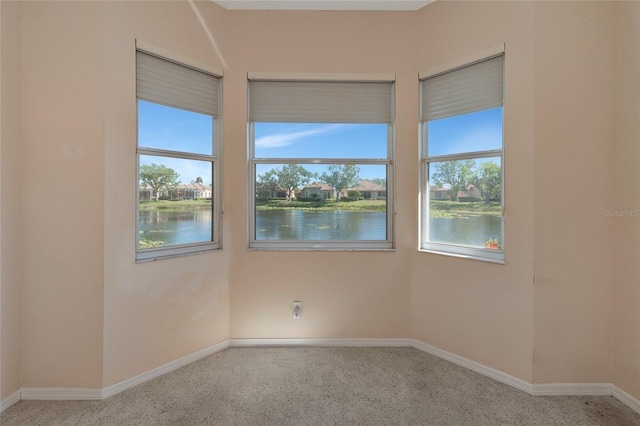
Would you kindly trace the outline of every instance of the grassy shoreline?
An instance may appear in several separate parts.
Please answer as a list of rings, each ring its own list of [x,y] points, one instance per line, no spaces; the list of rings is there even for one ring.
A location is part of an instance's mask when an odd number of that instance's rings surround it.
[[[382,212],[386,211],[386,200],[363,200],[348,202],[337,202],[333,200],[307,201],[299,201],[293,200],[289,202],[285,200],[270,200],[268,201],[256,201],[256,210],[260,211],[279,210],[305,210],[317,212],[328,211],[357,211]]]
[[[289,202],[285,200],[256,201],[256,210],[261,211],[284,210],[300,210],[316,212],[339,211],[386,212],[386,200],[375,200],[343,201],[337,202],[333,200],[305,201],[293,200]],[[432,200],[430,204],[430,217],[442,218],[471,217],[488,215],[499,216],[502,208],[501,203],[497,202],[486,203],[482,201],[466,202],[461,202],[437,200]],[[212,209],[212,200],[182,200],[172,201],[168,200],[154,201],[140,201],[140,210],[182,211],[189,210]]]
[[[190,210],[207,209],[211,209],[212,205],[212,201],[209,199],[200,199],[196,200],[178,200],[174,201],[170,200],[150,201],[140,201],[139,206],[140,210],[152,210],[175,211]]]
[[[490,215],[491,216],[497,216],[501,215],[502,206],[501,203],[497,202],[486,203],[482,201],[464,202],[432,200],[430,204],[430,216],[437,218],[473,217]]]

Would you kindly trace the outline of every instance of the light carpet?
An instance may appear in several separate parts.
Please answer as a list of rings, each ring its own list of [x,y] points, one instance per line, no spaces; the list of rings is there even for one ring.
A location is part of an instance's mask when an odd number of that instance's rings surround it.
[[[2,425],[303,425],[309,424],[368,425],[585,425],[640,426],[640,415],[612,397],[535,397],[413,348],[265,347],[259,348],[230,348],[102,401],[22,401],[3,413],[0,419]]]

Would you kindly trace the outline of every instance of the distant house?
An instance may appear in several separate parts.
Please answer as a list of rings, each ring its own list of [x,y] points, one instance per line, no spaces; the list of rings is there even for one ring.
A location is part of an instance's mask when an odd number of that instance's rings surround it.
[[[429,190],[429,196],[430,200],[449,200],[451,195],[451,193],[450,189],[442,187],[435,186],[431,186]]]
[[[381,200],[386,200],[387,194],[386,186],[382,186],[374,182],[367,180],[361,180],[359,184],[353,187],[347,188],[347,193],[350,191],[359,191],[364,199]]]
[[[180,184],[175,187],[171,192],[174,197],[179,199],[194,200],[206,198],[212,198],[212,187],[204,185],[200,183],[189,183],[187,184]]]
[[[204,185],[200,183],[189,183],[187,184],[180,184],[170,189],[164,188],[160,189],[158,196],[162,199],[177,199],[192,200],[212,198],[212,187]],[[147,185],[141,185],[139,188],[139,201],[146,201],[155,200],[156,195],[151,187]]]
[[[429,196],[430,200],[451,200],[451,189],[440,186],[431,186],[429,190]],[[482,198],[482,193],[478,188],[471,184],[470,184],[465,187],[465,189],[458,192],[458,199],[463,199]]]
[[[336,198],[336,192],[334,188],[321,182],[315,182],[302,188],[301,192],[303,198],[311,198],[315,196],[319,198],[326,199]]]
[[[256,197],[262,199],[287,198],[287,189],[280,187],[282,186],[271,187],[264,185],[256,185]],[[295,198],[295,191],[292,191],[291,196],[292,199]]]
[[[154,197],[153,191],[151,187],[145,185],[139,187],[139,201],[149,201],[153,199]]]
[[[467,185],[466,189],[462,191],[459,191],[458,196],[458,198],[481,198],[482,196],[482,192],[475,186],[471,184]]]

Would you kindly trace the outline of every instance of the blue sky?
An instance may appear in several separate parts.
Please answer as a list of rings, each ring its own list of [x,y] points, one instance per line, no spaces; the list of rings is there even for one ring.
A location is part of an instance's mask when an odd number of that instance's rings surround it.
[[[179,151],[185,151],[208,155],[212,154],[213,119],[209,116],[142,101],[138,101],[138,143],[140,147]],[[149,156],[143,155],[140,159],[140,165],[148,165],[152,163],[163,164],[173,169],[179,174],[179,178],[182,183],[188,183],[193,181],[198,177],[202,177],[205,184],[209,185],[213,182],[210,162],[174,158]]]
[[[427,147],[428,155],[433,156],[499,149],[503,146],[502,121],[502,108],[493,109],[431,121],[427,125],[428,143]],[[486,162],[492,162],[501,166],[501,159],[497,157],[475,159],[476,168]],[[429,170],[429,177],[430,185],[435,184],[433,177],[438,163],[431,163]]]
[[[255,157],[260,158],[367,158],[372,159],[387,157],[387,124],[255,123]],[[138,142],[141,147],[212,154],[213,120],[209,116],[150,103],[139,100],[138,105]],[[433,121],[428,124],[429,155],[439,155],[502,148],[502,107],[465,115]],[[178,172],[183,183],[190,182],[201,176],[206,184],[211,184],[211,168],[208,162],[161,157],[141,156],[141,164],[160,163],[172,168]],[[385,166],[360,166],[361,179],[385,178]],[[307,170],[321,174],[327,167],[323,165],[306,165]],[[261,174],[278,165],[259,165],[256,173]],[[395,140],[396,145],[407,143],[414,145],[415,141]]]
[[[260,158],[302,158],[306,157],[319,158],[358,158],[379,159],[387,157],[387,124],[332,124],[268,123],[255,123],[255,157]]]
[[[429,122],[427,131],[428,137],[428,155],[432,156],[498,149],[502,148],[502,107],[493,109],[436,120]]]
[[[334,124],[314,123],[310,124],[298,123],[255,123],[255,158],[336,158],[379,159],[387,157],[387,124]],[[361,179],[386,178],[386,166],[361,165],[359,174]],[[326,165],[307,165],[303,166],[311,172],[320,174],[326,170]],[[262,164],[257,166],[256,175],[262,174],[270,169],[282,165],[268,165]]]

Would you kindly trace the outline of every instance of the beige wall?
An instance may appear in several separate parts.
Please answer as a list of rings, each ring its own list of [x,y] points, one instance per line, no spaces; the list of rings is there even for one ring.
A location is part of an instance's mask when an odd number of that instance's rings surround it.
[[[1,380],[0,393],[0,401],[21,388],[21,347],[22,253],[22,234],[21,147],[20,143],[21,121],[20,44],[20,27],[19,4],[12,2],[0,2],[0,62],[2,66],[0,77],[0,219],[1,246],[0,251],[0,276],[1,312],[0,373]]]
[[[610,382],[612,378],[612,330],[611,289],[613,274],[613,245],[612,222],[603,212],[613,205],[612,145],[613,141],[613,121],[614,5],[604,2],[540,2],[535,7],[535,148],[535,306],[534,381],[539,383],[556,382]]]
[[[615,132],[614,166],[615,192],[614,209],[620,211],[631,210],[633,215],[640,210],[640,115],[640,2],[621,2],[617,4],[615,19],[616,29],[615,39],[616,43]],[[622,216],[608,219],[614,228],[615,247],[614,314],[614,383],[640,400],[640,262],[640,216]]]
[[[131,207],[135,205],[134,187],[136,160],[135,43],[137,39],[219,68],[225,67],[207,34],[208,29],[216,44],[221,42],[225,27],[221,9],[211,3],[200,3],[195,10],[187,3],[127,2],[110,2],[105,8],[105,42],[103,55],[105,60],[105,186],[104,259],[105,271],[104,314],[104,386],[108,386],[222,341],[228,339],[228,276],[229,250],[154,262],[135,264],[135,215]],[[207,22],[207,27],[201,26],[198,14]]]
[[[415,216],[414,196],[417,182],[406,170],[415,169],[417,101],[414,59],[417,15],[408,13],[263,12],[234,12],[229,14],[228,71],[225,76],[225,193],[240,196],[227,196],[225,202],[225,220],[232,230],[231,238],[225,240],[225,248],[231,251],[231,322],[230,337],[235,338],[286,338],[409,337],[409,278]],[[247,186],[246,99],[246,72],[282,72],[367,73],[397,73],[396,102],[398,121],[396,128],[397,252],[319,252],[247,251],[247,201],[245,195]],[[293,300],[303,300],[304,313],[301,320],[293,320],[291,313]]]
[[[499,265],[433,254],[416,252],[414,243],[412,252],[411,289],[412,336],[435,346],[500,370],[530,382],[532,378],[533,326],[533,184],[534,178],[533,141],[533,5],[525,3],[453,2],[437,2],[422,10],[419,39],[424,41],[418,51],[420,71],[462,59],[476,53],[506,43],[505,70],[505,205],[506,209],[505,232],[506,265]],[[417,169],[414,165],[410,170],[412,180],[417,181]]]
[[[104,145],[103,138],[104,58],[101,54],[103,42],[102,4],[93,2],[22,2],[22,110],[24,126],[22,135],[23,165],[19,173],[24,201],[22,238],[24,251],[22,380],[24,387],[97,387],[101,386],[103,289]]]

